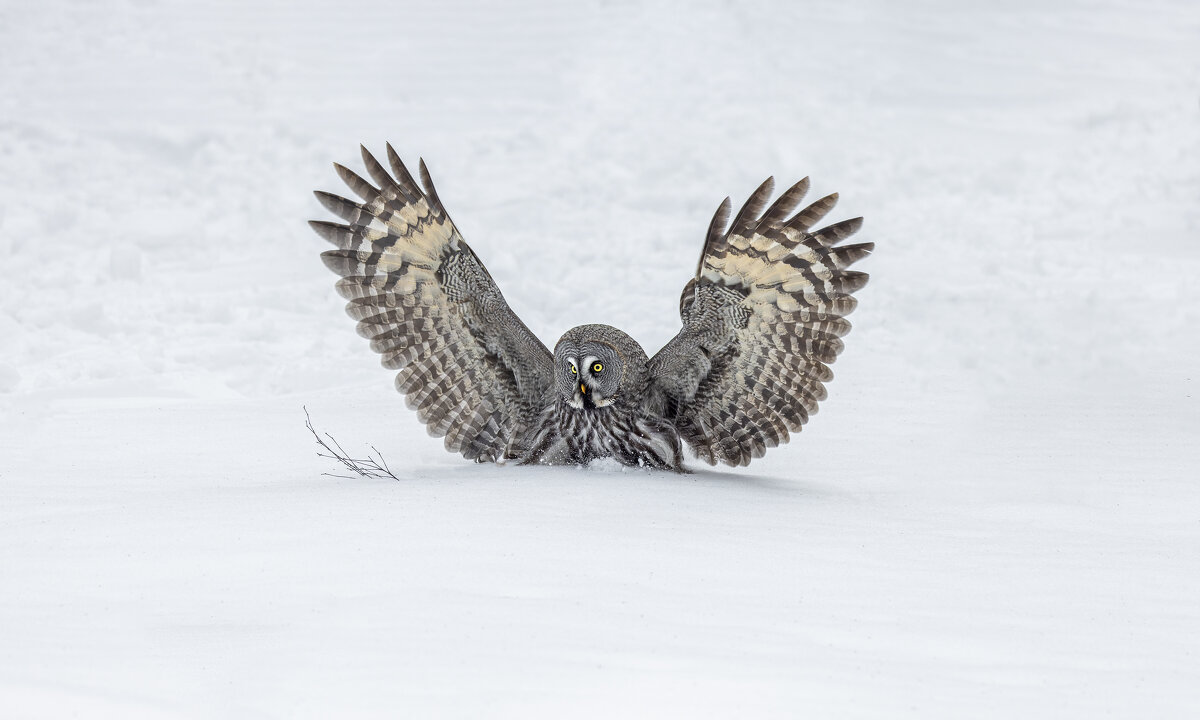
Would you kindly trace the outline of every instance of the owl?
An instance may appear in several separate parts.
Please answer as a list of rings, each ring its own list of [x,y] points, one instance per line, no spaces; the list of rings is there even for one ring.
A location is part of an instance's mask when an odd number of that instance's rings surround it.
[[[868,274],[846,269],[872,252],[874,243],[841,244],[861,227],[861,217],[812,229],[837,203],[833,193],[795,213],[808,188],[807,177],[789,188],[768,207],[775,183],[768,177],[730,221],[732,205],[727,197],[710,222],[696,272],[684,287],[680,300],[681,331],[651,358],[631,336],[609,325],[584,325],[568,330],[550,351],[511,310],[490,274],[451,220],[437,194],[424,162],[419,163],[419,185],[389,143],[386,150],[390,172],[363,146],[361,155],[370,181],[338,163],[335,171],[362,202],[319,191],[316,199],[344,222],[310,221],[311,228],[336,247],[321,254],[324,264],[340,276],[335,288],[348,302],[346,309],[385,367],[398,371],[394,383],[433,437],[444,437],[445,448],[479,462],[585,464],[597,458],[612,458],[624,465],[685,472],[683,445],[709,464],[746,465],[799,431],[817,409],[851,323],[844,318],[857,306],[853,293],[866,285]]]

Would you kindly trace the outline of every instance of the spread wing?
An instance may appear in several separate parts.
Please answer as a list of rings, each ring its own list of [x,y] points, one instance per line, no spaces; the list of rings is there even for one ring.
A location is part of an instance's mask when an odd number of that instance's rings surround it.
[[[868,275],[846,269],[873,251],[873,243],[838,245],[861,227],[861,217],[809,231],[836,204],[836,193],[821,199],[792,216],[809,187],[807,178],[794,185],[763,213],[775,183],[770,177],[753,194],[726,230],[732,207],[727,197],[712,220],[695,277],[685,286],[680,303],[683,330],[650,360],[652,387],[667,417],[673,420],[685,441],[709,464],[745,465],[798,432],[826,395],[825,384],[833,378],[829,367],[844,347],[841,338],[851,329],[846,317],[857,305],[852,293],[866,285]]]
[[[398,370],[396,386],[434,437],[445,437],[445,447],[470,459],[494,461],[521,452],[513,445],[544,406],[552,375],[552,357],[547,349],[513,313],[486,269],[455,227],[438,198],[423,160],[419,166],[423,188],[418,186],[389,143],[387,151],[391,174],[363,147],[362,158],[374,185],[345,167],[335,164],[336,172],[364,202],[360,203],[318,190],[317,199],[346,224],[311,220],[312,229],[338,248],[321,253],[325,264],[341,277],[335,288],[348,302],[347,311],[357,322],[358,331],[382,357],[383,366]]]

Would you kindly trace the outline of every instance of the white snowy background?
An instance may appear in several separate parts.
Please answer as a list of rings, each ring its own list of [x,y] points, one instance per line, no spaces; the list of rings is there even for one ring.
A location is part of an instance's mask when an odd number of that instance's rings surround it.
[[[0,701],[2,717],[1078,717],[1194,717],[1200,714],[1200,419],[1195,397],[1200,313],[1200,4],[1189,0],[1080,2],[640,3],[4,2],[0,3]],[[832,220],[865,215],[861,239],[878,243],[830,398],[800,436],[745,469],[696,467],[691,477],[636,471],[478,466],[446,452],[416,421],[343,310],[306,220],[326,217],[310,190],[341,190],[330,161],[357,166],[359,141],[380,152],[387,139],[408,159],[426,158],[445,204],[518,313],[550,346],[567,327],[600,320],[627,330],[652,353],[678,329],[677,296],[694,265],[710,215],[725,194],[740,202],[770,173],[784,185],[810,173],[815,195],[842,193]],[[403,480],[332,479],[303,423],[306,404],[317,426],[357,452],[375,444]]]

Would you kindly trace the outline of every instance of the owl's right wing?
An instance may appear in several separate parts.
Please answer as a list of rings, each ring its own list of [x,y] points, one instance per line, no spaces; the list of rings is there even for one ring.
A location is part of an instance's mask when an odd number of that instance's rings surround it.
[[[341,165],[334,164],[338,174],[364,202],[360,203],[318,190],[317,199],[347,224],[311,220],[312,229],[338,248],[322,253],[324,263],[341,277],[335,288],[348,302],[346,310],[356,321],[359,334],[369,339],[385,367],[399,370],[394,383],[433,437],[445,437],[445,448],[476,460],[499,460],[521,452],[514,444],[544,406],[552,376],[552,354],[510,309],[492,278],[449,218],[437,195],[423,161],[419,164],[423,188],[417,184],[389,143],[387,151],[391,174],[363,147],[362,157],[373,184]]]
[[[727,230],[731,207],[727,197],[712,220],[695,277],[686,284],[680,303],[683,330],[650,360],[651,390],[666,417],[674,422],[682,437],[708,464],[745,465],[798,432],[826,395],[824,384],[833,378],[828,365],[836,359],[851,324],[844,318],[857,306],[853,293],[865,285],[869,276],[846,268],[872,251],[874,244],[837,245],[861,227],[861,217],[809,231],[833,207],[838,195],[829,195],[791,216],[809,187],[807,178],[794,185],[763,213],[774,184],[769,177],[748,200]]]

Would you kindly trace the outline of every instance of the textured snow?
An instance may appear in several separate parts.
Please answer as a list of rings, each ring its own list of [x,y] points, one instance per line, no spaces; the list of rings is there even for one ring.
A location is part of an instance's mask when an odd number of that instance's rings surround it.
[[[1200,349],[1200,6],[1193,2],[664,4],[157,3],[153,2],[0,4],[0,646],[0,713],[6,717],[1180,717],[1200,715],[1200,455],[1194,373]],[[677,330],[677,296],[693,267],[710,216],[726,193],[739,203],[769,173],[785,184],[811,173],[814,195],[841,192],[833,219],[866,215],[862,237],[878,246],[829,399],[803,433],[746,469],[696,467],[689,478],[599,465],[584,469],[478,466],[447,453],[423,431],[343,312],[305,220],[326,216],[309,191],[340,188],[329,161],[357,164],[357,142],[381,151],[384,141],[428,162],[443,201],[518,313],[549,345],[571,325],[604,321],[627,330],[652,352]],[[403,481],[332,479],[304,426],[303,406],[350,450],[376,445]]]

